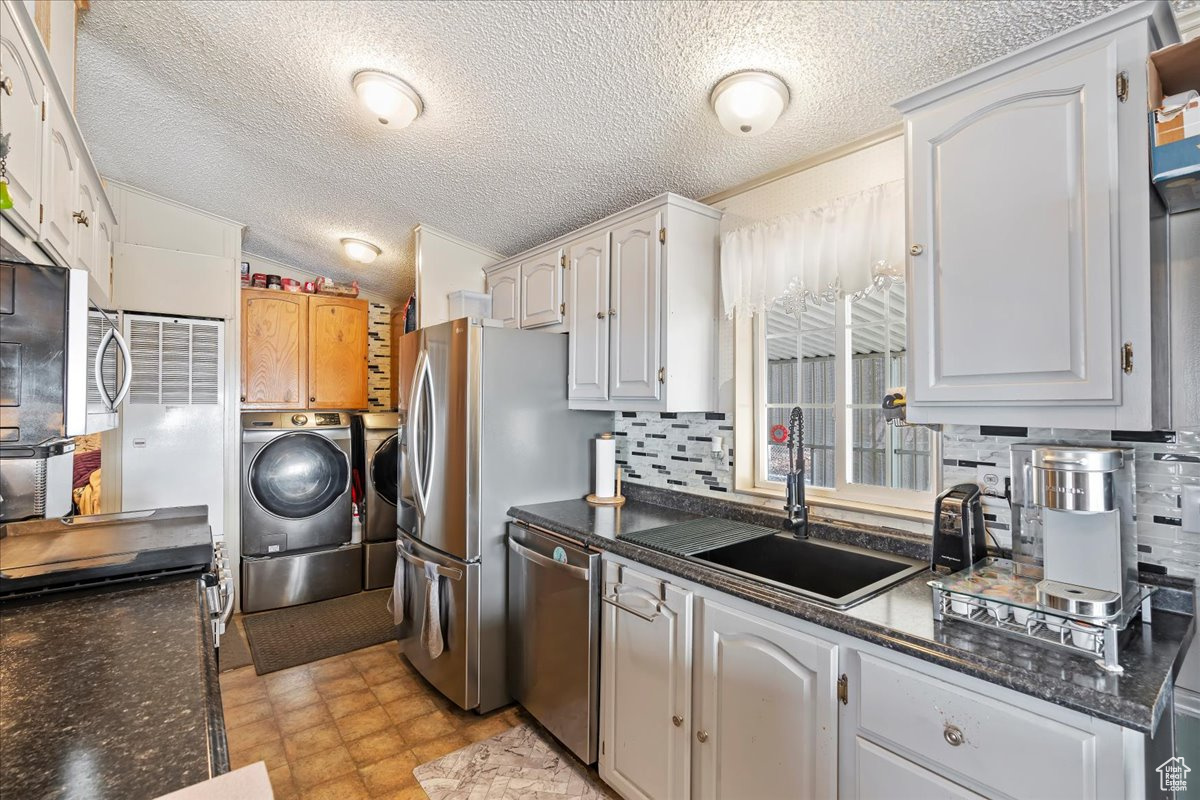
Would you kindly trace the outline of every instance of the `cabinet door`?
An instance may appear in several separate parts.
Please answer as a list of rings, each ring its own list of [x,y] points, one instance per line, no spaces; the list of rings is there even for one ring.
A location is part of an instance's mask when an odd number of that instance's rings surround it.
[[[106,296],[111,297],[113,292],[113,266],[112,247],[116,222],[106,209],[101,198],[92,226],[94,260],[97,266],[96,278]]]
[[[601,746],[599,769],[602,779],[628,800],[685,800],[689,797],[692,593],[611,562],[605,562],[605,595],[623,606],[603,605],[601,664]]]
[[[564,318],[563,295],[562,287],[563,281],[564,251],[558,248],[540,254],[520,265],[520,328],[531,328],[560,323]]]
[[[0,80],[11,81],[11,90],[0,91],[0,116],[3,120],[3,132],[10,135],[10,153],[7,159],[6,168],[13,208],[4,213],[17,228],[32,238],[38,237],[38,206],[41,201],[43,128],[41,108],[45,93],[45,82],[36,67],[30,50],[22,36],[8,4],[0,4]]]
[[[40,241],[60,265],[69,266],[73,265],[79,226],[74,212],[78,211],[79,150],[75,141],[69,119],[70,110],[59,108],[57,103],[48,98],[46,102],[47,112],[42,194],[43,213],[40,231]]]
[[[698,604],[698,664],[694,732],[699,799],[716,800],[723,798],[836,798],[837,789],[837,715],[835,694],[837,646],[703,598]]]
[[[860,737],[855,742],[855,762],[857,769],[857,800],[983,800],[981,796]]]
[[[100,205],[99,195],[100,189],[98,184],[92,182],[87,175],[81,173],[78,185],[77,200],[75,204],[78,215],[74,219],[76,226],[76,242],[74,262],[71,266],[87,270],[92,279],[107,293],[109,288],[107,280],[101,282],[100,266],[97,262],[97,255],[95,247],[95,226],[98,222]]]
[[[502,321],[505,327],[514,328],[519,327],[519,313],[520,309],[518,281],[520,277],[520,265],[514,265],[504,269],[487,275],[486,285],[487,291],[492,300],[492,319]]]
[[[308,320],[308,379],[309,407],[316,408],[358,409],[367,407],[368,305],[362,300],[314,295],[309,299]]]
[[[1146,113],[1121,106],[1115,92],[1116,42],[1110,39],[1078,46],[1056,58],[992,79],[913,115],[908,122],[910,203],[909,222],[913,249],[909,312],[910,396],[912,403],[1001,404],[1009,402],[1055,403],[1065,401],[1119,403],[1118,345],[1119,315],[1114,300],[1118,275],[1118,113]]]
[[[602,232],[570,244],[567,248],[569,269],[572,275],[571,293],[567,300],[570,332],[568,347],[569,353],[568,396],[570,400],[608,400],[609,385],[609,234]]]
[[[307,399],[308,296],[269,290],[243,290],[241,308],[241,401],[247,408],[305,408]]]
[[[658,399],[660,390],[659,371],[661,364],[661,282],[662,274],[660,232],[662,213],[654,212],[615,228],[611,231],[611,285],[613,313],[610,318],[611,358],[610,399]]]

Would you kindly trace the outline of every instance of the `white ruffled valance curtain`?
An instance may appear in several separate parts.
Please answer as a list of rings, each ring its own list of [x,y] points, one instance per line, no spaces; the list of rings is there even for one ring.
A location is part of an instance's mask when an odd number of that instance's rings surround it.
[[[860,296],[904,276],[905,207],[903,181],[894,181],[794,214],[730,231],[723,236],[721,255],[721,284],[725,313],[732,318],[735,312],[750,314],[761,313],[781,300],[787,313],[798,314],[809,303],[822,303],[846,296]]]

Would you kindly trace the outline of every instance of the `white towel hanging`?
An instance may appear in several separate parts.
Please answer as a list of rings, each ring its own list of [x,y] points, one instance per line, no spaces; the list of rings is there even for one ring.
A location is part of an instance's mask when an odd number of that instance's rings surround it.
[[[405,618],[404,595],[405,561],[398,551],[397,556],[392,590],[387,603],[387,610],[393,614],[394,625],[398,626],[403,624]]]
[[[425,612],[422,623],[421,641],[427,652],[432,659],[438,658],[444,650],[444,644],[440,614],[440,605],[439,578],[437,565],[431,562],[426,562],[424,568],[426,581],[425,604]]]

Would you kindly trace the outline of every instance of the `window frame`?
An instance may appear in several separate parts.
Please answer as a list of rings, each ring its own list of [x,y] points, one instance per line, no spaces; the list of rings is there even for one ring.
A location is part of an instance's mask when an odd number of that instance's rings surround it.
[[[934,501],[941,489],[941,466],[942,438],[939,430],[932,431],[930,454],[930,489],[921,491],[858,484],[851,481],[850,423],[853,412],[850,405],[852,378],[847,320],[850,298],[840,297],[835,301],[834,328],[835,369],[834,392],[834,485],[830,487],[806,486],[806,499],[813,505],[858,510],[912,519],[931,520]],[[765,314],[756,314],[751,318],[739,309],[734,320],[735,368],[735,488],[741,492],[782,499],[786,493],[783,483],[767,480],[767,372]]]

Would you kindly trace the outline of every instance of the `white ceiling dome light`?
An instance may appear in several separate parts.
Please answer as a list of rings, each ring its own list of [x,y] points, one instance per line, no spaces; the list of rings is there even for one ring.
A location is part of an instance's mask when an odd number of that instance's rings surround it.
[[[398,129],[406,127],[414,121],[423,111],[423,103],[414,89],[402,80],[390,74],[372,70],[364,70],[355,74],[352,80],[352,85],[359,99],[371,112],[381,124]]]
[[[371,264],[381,252],[381,249],[377,246],[364,240],[352,238],[342,238],[341,243],[347,257],[356,262],[364,264]]]
[[[722,126],[731,134],[742,137],[757,136],[769,130],[788,106],[790,95],[788,88],[780,79],[771,74],[759,71],[741,71],[728,76],[716,84],[710,96],[711,105]]]

